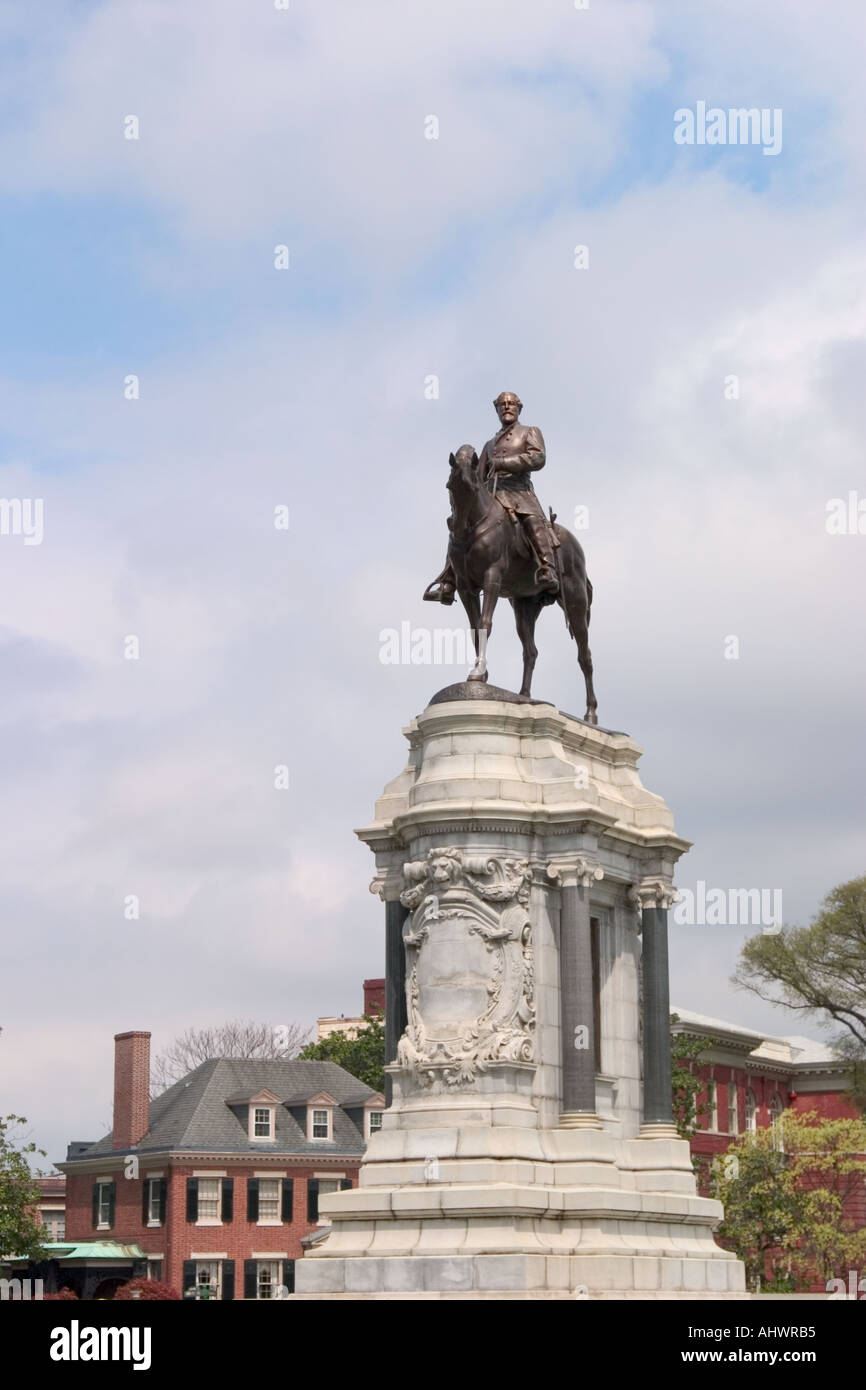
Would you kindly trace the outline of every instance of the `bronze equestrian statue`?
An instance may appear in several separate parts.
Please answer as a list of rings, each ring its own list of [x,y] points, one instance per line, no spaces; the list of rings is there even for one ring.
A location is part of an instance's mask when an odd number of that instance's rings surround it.
[[[480,459],[469,444],[450,455],[451,474],[447,486],[451,496],[452,514],[448,522],[450,534],[446,566],[424,593],[424,599],[452,604],[456,589],[472,626],[477,660],[468,681],[487,681],[486,648],[499,595],[511,600],[523,652],[523,681],[520,694],[528,699],[537,652],[534,640],[535,625],[541,608],[556,601],[563,608],[568,629],[577,643],[579,664],[585,680],[587,705],[585,722],[598,724],[588,632],[592,595],[582,548],[570,531],[545,517],[531,482],[531,474],[544,466],[547,457],[540,429],[518,423],[522,404],[516,394],[503,391],[494,403],[502,428],[484,445]]]

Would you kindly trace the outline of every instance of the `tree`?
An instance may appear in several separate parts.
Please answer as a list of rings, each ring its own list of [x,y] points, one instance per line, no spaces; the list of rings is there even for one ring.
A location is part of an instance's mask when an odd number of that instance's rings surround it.
[[[710,1193],[724,1204],[724,1218],[717,1233],[745,1264],[747,1279],[752,1288],[759,1289],[769,1260],[775,1272],[778,1263],[773,1257],[783,1251],[802,1225],[802,1194],[798,1192],[786,1154],[779,1148],[777,1133],[773,1128],[764,1128],[741,1136],[726,1152],[713,1160],[710,1172]]]
[[[44,1157],[46,1153],[31,1142],[25,1143],[10,1132],[26,1122],[25,1118],[11,1114],[0,1118],[0,1257],[24,1256],[34,1260],[43,1260],[48,1257],[42,1243],[43,1229],[36,1215],[41,1194],[30,1168],[27,1155],[38,1154]]]
[[[695,1069],[702,1060],[704,1053],[715,1045],[715,1039],[682,1032],[672,1032],[671,1041],[673,1115],[679,1137],[690,1140],[698,1130],[701,1118],[710,1111],[706,1101],[698,1099],[705,1090],[705,1083],[697,1074]],[[671,1026],[680,1023],[679,1015],[673,1013],[670,1018]]]
[[[385,1080],[385,1031],[384,1020],[381,1015],[364,1015],[365,1023],[354,1038],[342,1031],[335,1031],[319,1041],[309,1043],[299,1054],[300,1060],[322,1060],[333,1061],[376,1091],[383,1093]]]
[[[866,1231],[860,1223],[859,1204],[866,1193],[866,1122],[862,1119],[827,1119],[814,1112],[800,1113],[788,1110],[780,1119],[781,1136],[794,1181],[802,1195],[801,1219],[791,1257],[792,1267],[803,1276],[826,1283],[835,1276],[846,1276],[850,1269],[862,1269],[866,1260]]]
[[[808,1282],[846,1276],[850,1268],[861,1268],[866,1254],[866,1232],[859,1223],[858,1204],[866,1187],[866,1122],[860,1119],[827,1120],[814,1112],[802,1113],[786,1109],[773,1126],[742,1135],[712,1166],[711,1191],[725,1205],[725,1216],[718,1233],[744,1262],[752,1287],[759,1287],[769,1265],[777,1277],[783,1268],[793,1270]]]
[[[842,1053],[857,1063],[866,1063],[866,875],[834,888],[824,899],[820,910],[810,926],[785,928],[775,935],[759,935],[746,941],[732,982],[769,1002],[809,1017],[818,1017],[827,1025],[836,1024],[842,1030],[836,1041]],[[862,1064],[855,1072],[855,1093],[862,1103],[866,1093]]]
[[[151,1097],[159,1095],[203,1062],[215,1058],[234,1058],[271,1060],[290,1059],[297,1056],[302,1045],[307,1041],[310,1031],[297,1024],[279,1025],[232,1020],[218,1027],[190,1028],[154,1059],[151,1070]]]

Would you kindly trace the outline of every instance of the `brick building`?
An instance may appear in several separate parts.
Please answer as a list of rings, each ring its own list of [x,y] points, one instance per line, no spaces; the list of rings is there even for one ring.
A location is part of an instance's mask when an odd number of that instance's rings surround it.
[[[365,1018],[379,1014],[384,1017],[385,1007],[385,990],[386,982],[384,978],[372,978],[363,980],[363,1016],[348,1017],[342,1016],[322,1016],[317,1021],[317,1040],[321,1040],[336,1031],[344,1032],[351,1037],[356,1036],[360,1028],[365,1027]]]
[[[45,1230],[45,1241],[61,1242],[65,1236],[65,1217],[66,1179],[61,1174],[35,1178],[40,1194],[38,1212],[40,1221]]]
[[[838,1057],[830,1046],[802,1036],[775,1037],[673,1006],[680,1021],[672,1026],[672,1031],[706,1038],[712,1041],[696,1071],[705,1084],[701,1099],[708,1107],[692,1143],[692,1153],[710,1158],[726,1151],[738,1136],[748,1130],[767,1127],[787,1107],[801,1112],[816,1111],[828,1118],[856,1117],[859,1112],[847,1093],[852,1077],[852,1063]]]
[[[302,1240],[319,1228],[318,1195],[356,1184],[359,1164],[370,1132],[381,1123],[384,1098],[330,1061],[208,1060],[151,1102],[149,1098],[149,1033],[129,1032],[115,1037],[114,1130],[96,1143],[73,1143],[60,1167],[67,1177],[66,1243],[104,1244],[115,1261],[78,1278],[62,1278],[86,1297],[110,1296],[118,1283],[144,1271],[193,1297],[226,1299],[272,1299],[281,1287],[293,1289],[294,1263],[303,1253]]]

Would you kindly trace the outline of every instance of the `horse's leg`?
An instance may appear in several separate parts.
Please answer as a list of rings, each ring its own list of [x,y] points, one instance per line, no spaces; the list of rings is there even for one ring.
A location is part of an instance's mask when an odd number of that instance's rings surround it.
[[[589,724],[598,724],[597,705],[593,684],[593,666],[588,637],[589,608],[586,581],[581,577],[570,575],[564,586],[565,591],[561,596],[561,601],[578,648],[578,661],[585,680],[587,706],[584,718]]]
[[[481,614],[477,627],[477,635],[476,646],[477,658],[474,668],[467,679],[471,681],[488,681],[486,657],[487,644],[492,627],[492,619],[501,588],[501,567],[498,565],[485,572],[483,583],[483,601]]]
[[[544,602],[539,595],[521,598],[514,598],[513,603],[517,632],[523,648],[523,680],[520,692],[522,696],[529,697],[533,672],[538,654],[534,639],[535,624]]]
[[[481,610],[479,591],[458,582],[458,592],[471,628],[476,657],[476,666],[480,655],[480,638],[479,629]]]

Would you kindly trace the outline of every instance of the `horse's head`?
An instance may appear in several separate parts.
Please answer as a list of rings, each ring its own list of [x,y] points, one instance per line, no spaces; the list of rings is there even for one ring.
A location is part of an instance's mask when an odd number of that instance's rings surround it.
[[[449,489],[454,481],[459,481],[471,484],[477,482],[478,457],[474,447],[468,444],[464,444],[454,453],[450,453],[449,460],[451,471],[448,485]]]

